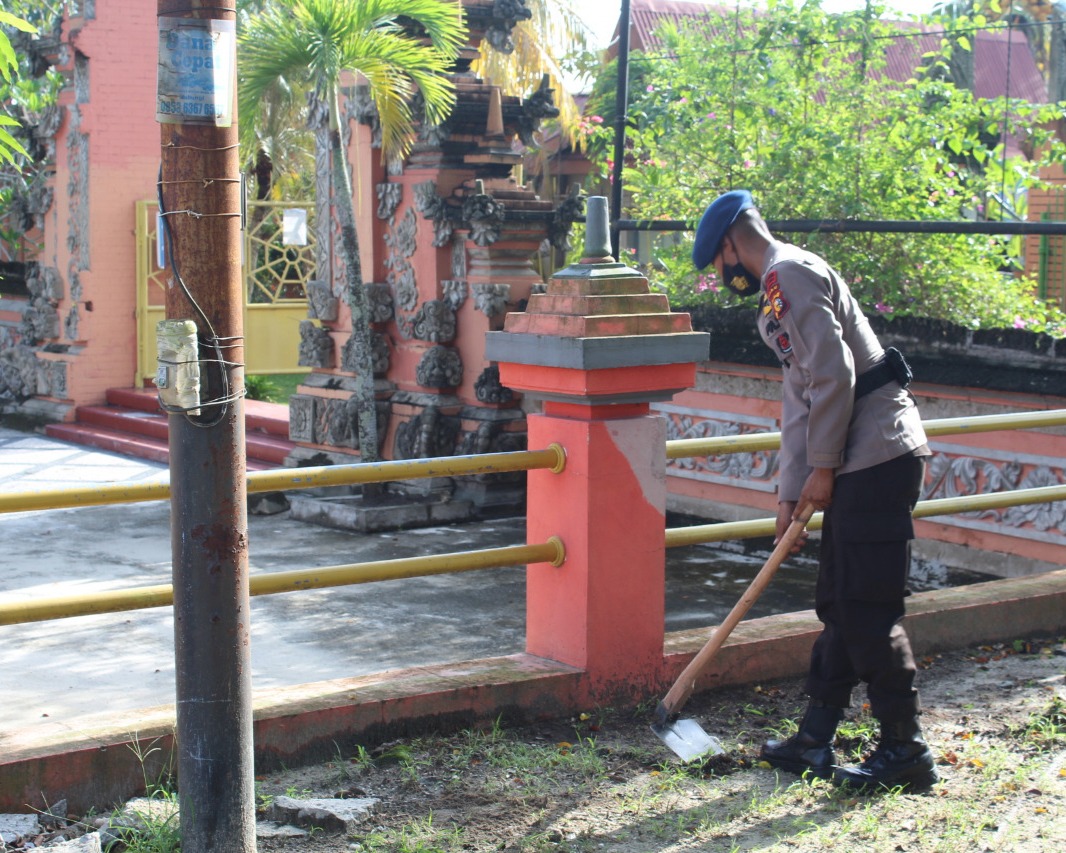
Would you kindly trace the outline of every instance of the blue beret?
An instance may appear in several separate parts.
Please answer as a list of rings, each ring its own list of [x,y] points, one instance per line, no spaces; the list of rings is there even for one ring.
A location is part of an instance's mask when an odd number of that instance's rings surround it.
[[[697,270],[701,270],[712,263],[719,251],[725,234],[742,212],[755,206],[750,192],[746,190],[734,190],[721,195],[706,208],[697,228],[692,253],[692,259]]]

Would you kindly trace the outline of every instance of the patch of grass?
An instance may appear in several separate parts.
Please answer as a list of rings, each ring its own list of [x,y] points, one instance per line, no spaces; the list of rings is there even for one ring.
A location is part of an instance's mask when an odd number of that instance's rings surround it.
[[[249,399],[288,405],[289,398],[296,392],[296,387],[306,379],[307,373],[296,374],[262,374],[246,376],[245,381],[246,395]]]

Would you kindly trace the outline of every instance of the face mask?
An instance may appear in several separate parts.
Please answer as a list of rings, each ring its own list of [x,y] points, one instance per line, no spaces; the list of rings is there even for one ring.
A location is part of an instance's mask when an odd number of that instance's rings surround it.
[[[761,287],[761,281],[740,264],[723,264],[723,282],[727,288],[736,294],[743,297],[751,296],[759,292]]]

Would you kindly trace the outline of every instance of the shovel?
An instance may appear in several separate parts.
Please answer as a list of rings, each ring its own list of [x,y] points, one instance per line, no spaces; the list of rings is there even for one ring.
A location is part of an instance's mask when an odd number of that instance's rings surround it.
[[[743,595],[705,645],[685,668],[655,711],[652,731],[686,763],[706,753],[717,755],[725,751],[720,742],[706,733],[695,719],[677,719],[678,713],[693,691],[698,677],[707,666],[736,626],[743,618],[768,585],[813,514],[814,507],[807,504],[791,524]]]

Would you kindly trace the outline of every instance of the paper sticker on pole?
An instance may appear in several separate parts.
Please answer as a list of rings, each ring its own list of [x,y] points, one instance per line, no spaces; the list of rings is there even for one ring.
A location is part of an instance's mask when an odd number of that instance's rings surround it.
[[[162,123],[189,123],[228,127],[232,125],[235,78],[235,23],[231,21],[160,17],[159,22],[159,42],[156,120]]]

